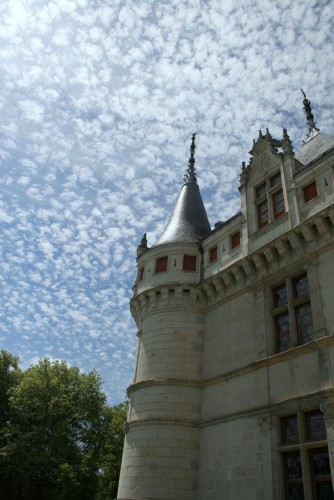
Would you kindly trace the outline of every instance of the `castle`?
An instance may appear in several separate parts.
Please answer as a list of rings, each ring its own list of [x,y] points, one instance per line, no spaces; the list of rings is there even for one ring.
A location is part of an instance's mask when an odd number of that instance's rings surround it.
[[[269,132],[260,133],[250,152],[251,159],[248,165],[243,164],[240,180],[241,211],[227,221],[218,224],[211,230],[196,178],[195,167],[195,134],[192,141],[188,168],[180,194],[163,234],[152,247],[148,248],[145,234],[138,248],[137,275],[130,307],[138,328],[138,350],[133,384],[129,388],[129,410],[118,495],[118,500],[290,500],[333,499],[334,439],[334,242],[334,137],[324,134],[316,128],[310,102],[304,94],[304,106],[309,126],[309,137],[296,153],[285,128],[281,139],[274,139]]]

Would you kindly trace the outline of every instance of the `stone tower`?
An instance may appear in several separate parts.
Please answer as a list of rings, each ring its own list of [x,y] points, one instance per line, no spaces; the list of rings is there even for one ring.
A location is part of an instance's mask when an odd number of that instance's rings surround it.
[[[138,272],[130,309],[137,324],[139,340],[134,380],[128,391],[130,402],[118,495],[118,499],[171,499],[194,500],[197,494],[199,439],[199,428],[201,405],[200,383],[202,368],[203,314],[198,284],[202,271],[202,250],[201,241],[211,230],[198,185],[195,172],[195,133],[192,138],[189,163],[180,194],[163,234],[152,248],[148,249],[145,234],[138,248]]]

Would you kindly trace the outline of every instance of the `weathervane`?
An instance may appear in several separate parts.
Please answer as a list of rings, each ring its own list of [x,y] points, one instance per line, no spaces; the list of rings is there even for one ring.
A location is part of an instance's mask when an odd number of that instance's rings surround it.
[[[305,93],[301,87],[301,91],[304,97],[303,103],[304,107],[305,115],[306,113],[307,120],[309,127],[309,131],[311,134],[312,130],[320,131],[319,130],[315,125],[314,118],[311,107],[311,103],[307,98]]]
[[[184,176],[183,180],[187,183],[193,183],[197,184],[197,181],[195,171],[195,157],[194,159],[195,151],[195,144],[196,134],[195,132],[192,136],[192,140],[190,148],[190,157],[188,163],[188,167],[187,172]]]

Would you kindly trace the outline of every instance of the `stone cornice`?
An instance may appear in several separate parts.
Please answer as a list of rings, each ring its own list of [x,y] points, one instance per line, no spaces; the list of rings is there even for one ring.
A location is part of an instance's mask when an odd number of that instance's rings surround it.
[[[257,281],[261,281],[287,267],[287,265],[299,262],[304,262],[318,254],[329,244],[333,244],[334,207],[328,207],[276,238],[270,241],[264,246],[222,269],[198,285],[203,292],[202,298],[208,308],[218,302],[230,298],[234,293],[242,291],[248,286],[254,286]]]
[[[334,345],[334,336],[325,336],[318,339],[277,354],[266,357],[237,369],[224,373],[218,375],[201,381],[200,386],[202,389],[213,385],[227,381],[233,378],[243,376],[260,369],[276,365],[291,359],[292,358],[294,359],[307,353],[315,351],[321,348],[325,348]]]
[[[202,301],[203,291],[195,285],[181,284],[170,284],[155,287],[144,291],[132,298],[130,304],[131,312],[139,329],[141,326],[141,321],[144,314],[149,315],[157,310],[161,311],[164,309],[175,311],[179,309],[185,311],[186,309],[201,312],[202,308]]]
[[[155,386],[181,386],[188,387],[196,389],[200,389],[200,382],[191,380],[177,379],[151,379],[149,380],[142,381],[135,383],[131,384],[127,389],[127,393],[128,397],[135,391],[144,388]]]
[[[154,418],[141,418],[143,419],[132,420],[126,423],[127,432],[131,429],[137,427],[146,425],[152,427],[153,423],[155,426],[160,425],[163,427],[170,426],[174,426],[196,427],[200,426],[198,421],[182,419]]]
[[[310,259],[317,255],[329,245],[333,244],[334,206],[324,209],[278,237],[255,251],[230,264],[199,284],[177,284],[169,283],[144,290],[132,298],[130,305],[132,314],[140,329],[143,313],[147,315],[155,311],[173,307],[173,311],[182,308],[195,309],[199,312],[203,312],[207,308],[211,308],[221,301],[230,299],[233,295],[242,291],[271,276],[290,265],[300,262],[305,264]]]
[[[334,388],[327,388],[316,392],[306,393],[277,402],[251,408],[251,409],[238,411],[224,414],[210,419],[201,420],[200,427],[205,427],[222,424],[222,423],[243,418],[250,418],[258,417],[258,426],[263,427],[263,417],[259,418],[261,416],[265,413],[265,414],[279,417],[287,414],[297,412],[300,408],[304,411],[308,411],[319,408],[323,411],[322,407],[324,407],[329,400],[331,401],[334,395]]]

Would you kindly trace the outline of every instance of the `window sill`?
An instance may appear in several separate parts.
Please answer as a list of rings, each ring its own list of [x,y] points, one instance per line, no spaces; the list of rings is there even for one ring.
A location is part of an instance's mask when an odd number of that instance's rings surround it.
[[[271,231],[274,227],[288,220],[288,212],[285,212],[284,214],[276,218],[267,224],[261,227],[256,229],[254,233],[250,235],[250,238],[256,238],[261,236],[267,232]]]

